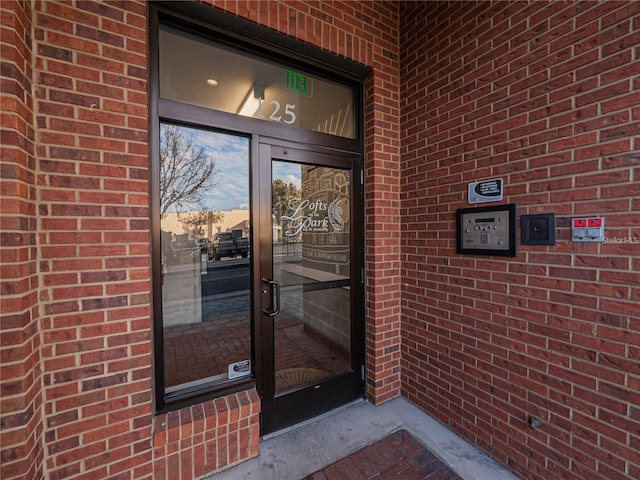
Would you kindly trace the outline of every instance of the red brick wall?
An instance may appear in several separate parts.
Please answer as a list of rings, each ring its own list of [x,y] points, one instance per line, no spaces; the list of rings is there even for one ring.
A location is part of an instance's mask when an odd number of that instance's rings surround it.
[[[2,197],[0,204],[0,242],[2,246],[0,260],[0,434],[0,478],[38,478],[42,476],[42,385],[40,379],[40,350],[38,292],[40,281],[37,275],[38,255],[36,244],[37,220],[37,193],[35,187],[36,164],[34,154],[33,101],[31,85],[32,40],[31,35],[32,15],[29,6],[22,2],[2,2],[0,6],[1,74],[0,93],[2,108],[0,115],[0,156],[2,164],[0,168],[0,193]]]
[[[37,135],[38,234],[41,311],[43,315],[41,329],[44,396],[46,472],[49,478],[140,478],[151,473],[151,354],[149,209],[146,6],[142,3],[72,2],[34,2],[35,104]]]
[[[605,215],[608,238],[639,238],[638,126],[638,32],[640,25],[637,3],[563,3],[217,2],[219,7],[373,67],[366,86],[366,225],[368,395],[379,403],[400,392],[400,322],[402,318],[403,394],[528,478],[640,478],[639,463],[630,461],[639,448],[639,245],[569,243],[568,217],[589,214]],[[94,478],[190,478],[212,471],[256,454],[258,402],[254,390],[153,418],[152,397],[148,188],[147,10],[143,2],[47,2],[2,2],[2,101],[10,114],[2,116],[2,431],[1,478]],[[507,201],[519,203],[520,214],[553,211],[559,216],[557,245],[521,247],[517,259],[483,259],[455,255],[453,210],[466,204],[466,184],[474,179],[504,177]],[[543,419],[543,428],[532,432],[525,423],[529,413]]]
[[[254,390],[158,416],[153,416],[150,259],[147,64],[147,11],[145,2],[51,1],[43,2],[2,2],[3,104],[13,113],[2,117],[3,273],[2,404],[2,478],[195,478],[258,454],[259,401]],[[216,2],[217,6],[376,68],[367,85],[367,213],[371,221],[367,230],[367,263],[370,274],[367,293],[369,396],[378,403],[399,394],[399,174],[399,110],[398,105],[397,4],[305,2]]]
[[[399,59],[397,37],[398,13],[398,3],[368,4],[371,9],[372,26],[380,29],[372,47],[373,53],[371,60],[365,63],[374,68],[366,86],[365,123],[365,243],[367,386],[368,399],[377,404],[400,395],[400,243],[399,204],[400,180],[400,134]]]
[[[402,391],[407,397],[527,479],[640,479],[640,154],[640,58],[640,2],[427,2],[400,4],[402,103]],[[505,182],[505,203],[518,203],[520,214],[556,212],[558,226],[555,246],[521,246],[517,258],[465,256],[455,254],[455,209],[468,206],[466,191],[468,182],[502,176]],[[586,215],[604,215],[607,238],[626,239],[631,243],[586,244],[570,242],[569,218]],[[529,414],[541,418],[543,427],[534,431],[526,424]]]
[[[247,391],[203,403],[154,417],[153,438],[154,455],[153,472],[153,479],[182,480],[201,478],[212,472],[224,469],[259,454],[260,427],[259,423],[260,401],[256,389]]]

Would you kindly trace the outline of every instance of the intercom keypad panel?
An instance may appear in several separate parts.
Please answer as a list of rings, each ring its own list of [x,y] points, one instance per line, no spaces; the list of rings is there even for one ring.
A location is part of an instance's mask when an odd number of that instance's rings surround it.
[[[463,248],[494,250],[510,250],[509,225],[509,213],[506,209],[501,211],[462,213],[462,240]]]
[[[461,208],[456,210],[456,239],[457,253],[479,255],[517,256],[516,233],[517,204],[507,204],[505,205],[485,206],[470,208]]]

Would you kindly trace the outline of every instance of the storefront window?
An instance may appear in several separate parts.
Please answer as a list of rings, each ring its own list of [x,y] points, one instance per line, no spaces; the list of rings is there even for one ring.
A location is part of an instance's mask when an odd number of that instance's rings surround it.
[[[251,376],[250,266],[249,159],[249,140],[244,137],[213,132],[163,123],[160,129],[160,202],[161,226],[162,305],[164,380],[166,394],[204,385],[219,385],[243,377]]]
[[[310,74],[302,71],[235,52],[213,44],[197,37],[164,27],[160,31],[160,94],[163,98],[222,111],[349,138],[355,138],[352,89],[343,85]]]
[[[153,122],[152,126],[152,217],[154,281],[154,353],[156,410],[163,411],[248,388],[256,388],[264,401],[263,412],[283,404],[283,398],[309,387],[308,383],[282,384],[282,377],[306,367],[323,371],[313,379],[332,385],[325,395],[342,395],[338,388],[347,377],[360,383],[360,346],[354,347],[352,264],[350,250],[353,237],[350,221],[354,185],[352,181],[354,162],[360,158],[356,108],[362,85],[350,74],[365,71],[351,62],[319,50],[307,62],[290,51],[308,52],[307,47],[286,37],[272,40],[247,37],[244,28],[237,38],[223,18],[203,16],[197,25],[174,16],[156,4],[151,6],[163,12],[155,20],[150,59]],[[295,182],[303,200],[332,207],[326,222],[337,222],[330,232],[291,231],[295,225],[284,218],[297,213],[278,209],[270,200],[277,192],[268,180],[273,172],[272,181]],[[310,345],[303,341],[313,338],[316,349],[312,368]],[[312,283],[297,277],[315,272]],[[284,152],[282,142],[297,146]],[[203,27],[207,20],[213,23],[208,33]],[[296,359],[290,345],[300,346]]]

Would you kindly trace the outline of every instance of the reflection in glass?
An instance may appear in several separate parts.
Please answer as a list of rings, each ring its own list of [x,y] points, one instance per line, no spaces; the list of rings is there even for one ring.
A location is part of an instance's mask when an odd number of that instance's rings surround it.
[[[167,394],[193,385],[221,383],[251,374],[250,282],[249,252],[250,248],[249,184],[249,139],[242,137],[165,124],[161,124],[160,166],[161,251],[162,275],[162,305],[165,383]]]
[[[273,223],[273,259],[274,279],[281,284],[281,311],[274,322],[275,376],[276,393],[324,380],[350,369],[351,318],[350,297],[350,181],[348,170],[275,161],[273,165],[272,191]]]
[[[352,89],[338,83],[309,74],[290,67],[261,59],[217,45],[199,37],[165,27],[160,29],[160,97],[231,113],[349,138],[355,138]]]

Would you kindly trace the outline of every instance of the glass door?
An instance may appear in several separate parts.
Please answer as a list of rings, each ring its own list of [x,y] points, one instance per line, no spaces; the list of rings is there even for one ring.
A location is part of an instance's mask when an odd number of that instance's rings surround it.
[[[360,222],[354,220],[352,159],[335,155],[262,145],[260,153],[270,158],[269,215],[262,215],[263,236],[270,239],[263,246],[269,257],[262,265],[261,284],[261,308],[263,344],[263,434],[311,417],[361,395],[362,335],[353,298],[360,293],[360,275],[354,285],[354,270],[359,262],[357,255],[353,255],[354,229]]]

